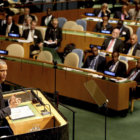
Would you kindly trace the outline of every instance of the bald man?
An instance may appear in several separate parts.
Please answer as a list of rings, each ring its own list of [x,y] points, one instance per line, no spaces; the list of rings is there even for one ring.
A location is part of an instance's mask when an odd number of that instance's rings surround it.
[[[116,28],[114,29],[113,29],[112,33],[112,37],[105,39],[102,46],[102,49],[107,51],[108,52],[115,52],[113,51],[122,52],[123,50],[124,44],[122,40],[120,38],[119,40],[120,30]]]
[[[136,56],[137,49],[138,50],[140,50],[140,44],[138,42],[138,38],[136,34],[132,34],[130,38],[130,43],[126,43],[125,46],[124,53],[129,55]]]

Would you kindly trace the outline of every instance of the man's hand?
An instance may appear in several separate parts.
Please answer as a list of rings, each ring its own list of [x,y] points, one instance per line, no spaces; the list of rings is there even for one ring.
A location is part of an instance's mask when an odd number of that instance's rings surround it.
[[[16,98],[16,95],[12,95],[10,99],[9,98],[9,102],[10,106],[9,104],[10,108],[18,107],[17,106],[21,103],[21,98]]]

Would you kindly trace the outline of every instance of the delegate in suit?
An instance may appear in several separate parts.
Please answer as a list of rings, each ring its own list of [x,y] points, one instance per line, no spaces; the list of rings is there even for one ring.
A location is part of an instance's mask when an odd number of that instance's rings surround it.
[[[112,52],[116,51],[119,52],[123,52],[124,44],[122,40],[120,39],[119,38],[120,30],[116,28],[112,31],[112,37],[110,37],[104,40],[102,47],[102,49],[108,51],[108,52]]]
[[[87,57],[87,58],[83,66],[83,68],[87,68],[95,70],[99,72],[103,72],[105,67],[106,61],[106,60],[102,55],[101,57],[98,53],[98,48],[97,47],[93,47],[92,50],[92,55]]]
[[[1,31],[1,35],[6,35],[7,37],[9,33],[19,34],[19,29],[17,25],[13,22],[13,17],[10,15],[9,14],[6,18],[6,24],[3,24]]]
[[[140,54],[137,54],[138,49],[140,52],[140,44],[138,42],[138,38],[136,34],[132,34],[134,35],[131,35],[130,39],[130,43],[127,43],[125,44],[124,53],[130,55],[137,56],[135,55],[140,56]]]
[[[119,59],[119,53],[117,52],[113,52],[112,55],[112,60],[108,62],[105,68],[106,71],[109,71],[115,73],[115,76],[124,77],[126,77],[126,66],[123,62],[119,61],[118,57]]]

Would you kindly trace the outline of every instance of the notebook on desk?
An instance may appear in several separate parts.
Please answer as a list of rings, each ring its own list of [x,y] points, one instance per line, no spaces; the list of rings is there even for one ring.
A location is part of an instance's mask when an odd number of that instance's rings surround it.
[[[36,116],[35,115],[32,111],[29,106],[25,105],[26,106],[20,106],[15,108],[11,108],[11,113],[10,118],[13,120],[21,119],[24,118]]]

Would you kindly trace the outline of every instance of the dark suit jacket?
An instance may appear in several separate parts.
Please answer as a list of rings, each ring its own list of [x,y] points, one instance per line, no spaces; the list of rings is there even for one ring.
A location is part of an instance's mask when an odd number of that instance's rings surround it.
[[[24,15],[20,15],[19,18],[18,22],[19,24],[23,24],[24,20],[25,20],[25,16]],[[31,20],[35,20],[35,17],[31,15],[28,15],[33,19]]]
[[[98,16],[101,10],[102,9],[96,9],[92,12],[96,15],[94,16]],[[108,11],[106,11],[107,16],[110,17],[110,12]],[[105,16],[104,15],[104,13],[102,11],[101,17]]]
[[[103,22],[98,22],[95,27],[94,30],[94,32],[101,32],[102,29],[103,31]],[[112,25],[108,23],[106,27],[106,30],[111,32],[112,34],[112,29],[113,29]]]
[[[34,41],[35,45],[36,45],[41,42],[43,42],[43,40],[41,32],[39,30],[35,29],[34,36]],[[27,29],[23,31],[23,33],[22,37],[26,39],[28,38],[29,30],[30,29]]]
[[[140,71],[135,78],[134,81],[136,81],[139,85],[140,83]],[[138,69],[136,68],[132,68],[134,69],[131,69],[128,75],[128,78],[131,74],[131,73],[135,71],[136,70]]]
[[[47,17],[48,16],[43,16],[41,20],[41,26],[46,26],[45,24],[45,20]],[[55,16],[52,16],[50,21],[49,22],[47,26],[49,27],[51,26],[51,22],[54,17]]]
[[[129,40],[130,38],[130,33],[129,29],[123,26],[121,32],[120,33],[120,37],[125,37],[125,42]]]
[[[96,62],[95,66],[95,70],[99,72],[103,72],[105,68],[106,60],[104,57],[100,56],[99,56],[97,61]],[[94,57],[93,54],[92,56],[88,56],[84,64],[83,68],[89,68],[89,66],[90,66],[92,61]]]
[[[122,77],[126,77],[126,65],[122,62],[119,61],[119,63],[116,67],[114,73],[115,71],[116,76]],[[105,70],[109,71],[110,66],[114,63],[113,62],[112,60],[108,62],[105,68]]]
[[[47,41],[51,39],[53,40],[53,41],[57,39],[57,43],[58,41],[57,46],[60,46],[62,39],[62,29],[58,27],[55,29],[52,27],[48,27],[50,28],[47,28],[45,35],[45,40]]]
[[[121,16],[122,12],[120,11],[116,11],[114,15],[114,18],[121,19]],[[131,17],[129,13],[127,14],[130,16],[126,17],[125,15],[124,19],[129,20],[131,19]]]
[[[114,45],[113,52],[115,51],[119,52],[123,52],[124,43],[123,42],[121,39],[117,39]],[[108,38],[104,40],[102,47],[103,50],[106,50],[107,46],[108,48],[109,43],[112,38]]]
[[[8,101],[3,99],[2,93],[0,91],[0,119],[4,119],[5,117],[10,115],[11,114],[11,110],[10,110],[9,106],[5,105],[9,103],[7,103]]]
[[[125,46],[123,53],[127,54],[129,50],[132,46],[130,43],[126,43]],[[138,49],[139,51],[140,49],[140,44],[137,43],[133,51],[132,55],[135,56]]]
[[[19,34],[19,29],[17,25],[13,23],[12,25],[9,33],[12,33]],[[7,24],[4,24],[2,28],[1,35],[6,35]]]

